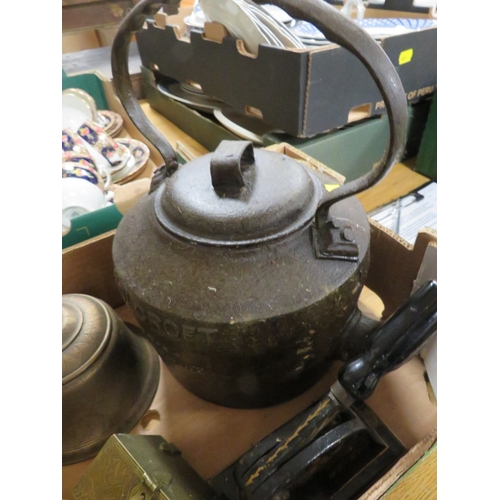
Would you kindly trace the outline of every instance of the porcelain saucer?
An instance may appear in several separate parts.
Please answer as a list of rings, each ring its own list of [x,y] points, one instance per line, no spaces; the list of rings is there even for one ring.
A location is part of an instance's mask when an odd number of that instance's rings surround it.
[[[330,45],[337,45],[332,42],[326,39],[321,40],[311,39],[313,38],[309,39],[303,39],[303,42],[306,47],[314,47]]]
[[[373,37],[391,36],[426,29],[437,25],[437,20],[431,19],[396,18],[365,18],[365,19],[354,22],[364,29]]]
[[[270,132],[281,132],[274,127],[265,123],[261,118],[250,116],[228,107],[222,109],[214,110],[214,115],[219,122],[229,130],[242,139],[249,140],[258,145],[263,145],[263,135]]]
[[[284,24],[287,24],[293,21],[293,18],[287,14],[284,10],[277,6],[272,4],[263,4],[262,7],[264,9],[276,20]]]
[[[205,99],[211,100],[218,101],[218,99],[214,97],[211,97],[204,93],[202,89],[198,84],[192,83],[185,83],[179,82],[181,89],[185,91],[189,94],[194,94],[200,96]]]
[[[87,148],[96,161],[108,170],[111,174],[115,174],[125,168],[132,155],[128,148],[120,144],[98,125],[92,121],[87,121],[77,130],[77,134],[86,142]]]
[[[249,3],[246,6],[249,11],[254,14],[260,23],[269,29],[282,46],[286,48],[304,48],[304,45],[298,37],[282,23],[278,21],[261,6]],[[280,46],[277,43],[276,46]]]
[[[260,27],[254,16],[248,13],[248,11],[237,2],[232,0],[200,0],[200,5],[207,19],[213,22],[217,22],[223,25],[232,36],[240,39],[244,42],[246,49],[253,54],[258,54],[258,48],[260,44],[270,44],[270,41]]]
[[[149,148],[143,143],[134,139],[124,138],[116,138],[116,142],[128,148],[131,153],[130,159],[128,161],[126,166],[121,170],[115,174],[112,175],[112,181],[116,184],[123,184],[135,178],[144,170],[150,155]]]
[[[318,40],[326,40],[326,38],[322,32],[311,23],[307,22],[308,21],[298,20],[290,29],[294,34],[304,42],[309,39]]]
[[[175,81],[167,84],[157,83],[157,89],[163,94],[176,101],[183,103],[196,110],[210,113],[221,107],[222,101],[216,98],[198,92],[187,90],[186,85]]]
[[[117,137],[123,128],[124,121],[121,115],[115,112],[107,110],[98,110],[98,123],[105,132],[112,137]]]

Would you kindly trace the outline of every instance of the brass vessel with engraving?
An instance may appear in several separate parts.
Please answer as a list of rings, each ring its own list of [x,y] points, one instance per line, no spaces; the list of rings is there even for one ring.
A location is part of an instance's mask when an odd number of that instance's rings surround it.
[[[86,460],[95,456],[110,436],[117,432],[129,432],[139,421],[153,400],[159,382],[160,368],[158,355],[145,339],[133,333],[117,315],[109,305],[98,299],[84,294],[67,294],[62,296],[62,464],[68,465]]]
[[[126,499],[131,500],[215,500],[219,498],[205,481],[188,465],[177,448],[172,444],[167,442],[160,436],[139,436],[116,434],[109,439],[72,492],[76,500]]]

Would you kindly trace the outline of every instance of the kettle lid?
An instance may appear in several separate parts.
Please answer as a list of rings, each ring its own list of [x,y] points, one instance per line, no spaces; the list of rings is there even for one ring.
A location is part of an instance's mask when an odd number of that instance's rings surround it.
[[[162,184],[156,194],[154,210],[157,219],[164,228],[185,239],[205,244],[237,246],[255,244],[284,236],[306,224],[312,218],[323,195],[323,187],[318,178],[299,162],[285,155],[261,149],[254,150],[251,141],[222,141],[215,152],[196,159],[183,166]]]

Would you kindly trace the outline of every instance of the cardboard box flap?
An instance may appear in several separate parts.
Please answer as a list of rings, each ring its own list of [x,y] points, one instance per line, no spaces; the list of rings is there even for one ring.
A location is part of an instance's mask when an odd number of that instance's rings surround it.
[[[376,262],[376,265],[370,265],[366,286],[380,296],[385,306],[383,317],[387,318],[401,305],[405,302],[412,292],[415,280],[422,263],[428,244],[436,244],[437,240],[435,231],[424,229],[418,233],[415,245],[411,245],[377,222],[370,219],[372,231],[371,236],[371,263]]]
[[[392,469],[363,494],[358,500],[378,500],[381,498],[395,500],[403,499],[403,488],[399,487],[400,491],[394,490],[394,495],[387,491],[401,478],[435,446],[437,441],[437,430],[435,429],[418,443],[394,465]],[[435,490],[436,470],[435,455],[429,463],[430,468],[434,468],[434,474],[431,473],[427,482],[422,481],[422,476],[417,477],[417,481],[424,484],[424,490],[427,494],[431,488]]]
[[[111,251],[115,230],[113,230],[62,251],[62,294],[78,293],[87,294],[105,301],[112,307],[116,308],[124,303],[114,279],[114,268]]]

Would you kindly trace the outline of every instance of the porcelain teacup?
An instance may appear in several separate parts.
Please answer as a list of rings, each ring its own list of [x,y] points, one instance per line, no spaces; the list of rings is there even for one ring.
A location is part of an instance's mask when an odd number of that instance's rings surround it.
[[[65,219],[70,220],[74,218],[94,211],[104,207],[106,203],[106,199],[104,194],[98,186],[81,178],[71,177],[62,177],[62,214]]]
[[[64,152],[62,155],[62,161],[63,165],[66,163],[78,164],[80,166],[85,168],[89,168],[95,170],[102,178],[104,182],[105,188],[107,190],[109,185],[112,180],[112,176],[110,170],[110,166],[106,163],[98,162],[90,153],[86,154],[80,154],[72,152]]]
[[[131,155],[130,149],[118,143],[100,127],[94,122],[88,120],[78,128],[77,133],[80,137],[88,145],[87,147],[94,157],[97,154],[104,158],[110,166],[110,172],[113,173],[125,167]]]
[[[62,162],[65,163],[69,162],[82,164],[82,166],[87,166],[99,170],[99,168],[96,163],[94,159],[90,153],[78,153],[69,151],[71,152],[63,152],[62,157]]]
[[[86,144],[75,131],[70,128],[62,129],[62,149],[63,153],[74,153],[91,158],[93,158]]]
[[[64,161],[62,164],[62,178],[76,178],[85,180],[95,185],[104,193],[106,193],[110,185],[111,177],[109,174],[101,175],[100,171],[84,160],[83,162],[75,161]]]

